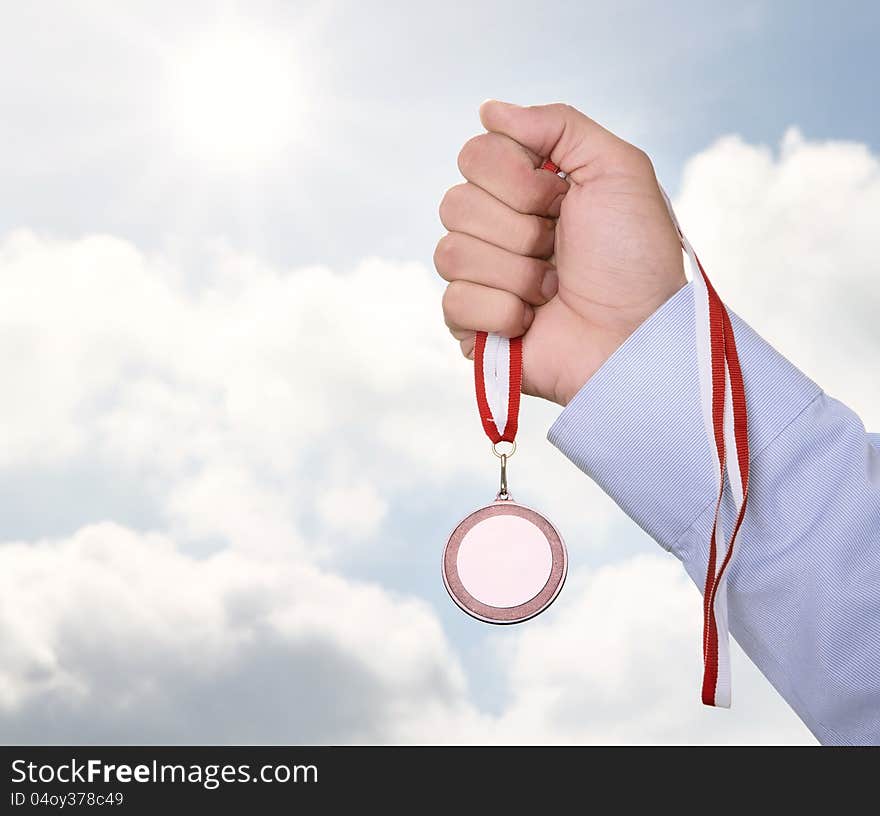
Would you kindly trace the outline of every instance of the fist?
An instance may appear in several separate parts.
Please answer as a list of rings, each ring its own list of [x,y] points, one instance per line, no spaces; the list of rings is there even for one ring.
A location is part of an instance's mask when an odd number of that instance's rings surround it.
[[[565,405],[614,350],[654,311],[685,283],[680,244],[648,156],[574,109],[560,104],[525,108],[489,100],[479,111],[486,132],[470,139],[459,153],[458,166],[466,181],[448,190],[440,205],[440,218],[448,233],[439,241],[433,258],[438,272],[448,283],[442,302],[446,323],[467,358],[473,357],[475,331],[482,330],[523,337],[523,391]],[[565,180],[540,166],[548,157],[568,175]]]

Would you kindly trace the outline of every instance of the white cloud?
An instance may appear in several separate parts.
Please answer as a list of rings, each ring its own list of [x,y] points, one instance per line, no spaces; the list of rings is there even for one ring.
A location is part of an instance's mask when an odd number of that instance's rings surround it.
[[[697,701],[699,605],[679,565],[658,556],[627,559],[641,539],[604,497],[541,439],[557,409],[525,401],[521,453],[510,463],[513,493],[557,519],[572,550],[573,576],[549,615],[513,631],[480,630],[477,649],[496,651],[507,695],[487,715],[473,704],[456,655],[429,606],[384,588],[330,573],[349,566],[347,540],[359,540],[358,557],[395,537],[408,547],[441,546],[444,530],[413,530],[402,520],[416,506],[447,514],[449,501],[485,488],[471,503],[491,498],[498,472],[476,420],[469,373],[438,318],[439,285],[422,265],[372,259],[343,272],[317,266],[285,270],[225,249],[201,258],[199,271],[167,255],[152,255],[109,235],[62,241],[19,230],[0,241],[0,364],[10,384],[0,405],[0,473],[11,479],[94,471],[127,486],[132,504],[156,506],[149,533],[106,522],[87,508],[63,534],[0,545],[0,703],[6,739],[157,741],[801,741],[806,733],[754,669],[741,660],[735,668],[736,706],[731,713],[707,712]],[[821,383],[880,425],[869,375],[878,352],[872,324],[876,306],[871,270],[880,246],[869,219],[880,203],[877,159],[860,145],[810,142],[792,131],[777,154],[731,136],[690,161],[676,209],[726,300]],[[205,541],[215,553],[199,561],[190,554]],[[586,571],[585,560],[610,564]]]
[[[880,210],[880,161],[864,144],[836,141],[809,141],[794,127],[785,134],[777,153],[734,136],[725,137],[687,163],[676,211],[723,298],[753,326],[830,393],[851,405],[869,425],[880,428],[880,410],[873,372],[880,347],[875,325],[880,303],[876,282],[880,240],[875,218]]]
[[[207,280],[195,286],[166,258],[145,256],[128,243],[102,235],[75,241],[51,241],[22,230],[0,242],[0,282],[6,294],[0,312],[4,333],[0,362],[15,386],[0,406],[0,421],[7,430],[0,448],[0,467],[58,467],[88,459],[156,486],[179,532],[221,536],[246,544],[245,519],[257,515],[261,525],[281,534],[313,502],[315,492],[326,497],[357,478],[381,482],[383,492],[410,488],[413,456],[420,460],[420,478],[428,484],[444,483],[462,468],[448,445],[433,445],[437,439],[459,439],[478,424],[452,408],[469,384],[441,326],[433,277],[419,265],[368,261],[346,274],[315,267],[280,273],[249,258],[222,253],[213,259]],[[355,486],[354,498],[367,507],[373,527],[381,522],[383,499]],[[290,535],[262,535],[265,541],[289,540]],[[425,440],[435,447],[425,468]],[[423,429],[410,440],[406,428]]]
[[[742,659],[737,666],[737,708],[732,712],[708,711],[697,702],[699,595],[670,557],[642,556],[581,575],[567,587],[555,615],[520,630],[497,650],[509,682],[509,700],[498,716],[482,714],[472,702],[459,660],[430,608],[420,600],[391,596],[379,586],[349,581],[291,558],[260,558],[230,548],[200,561],[181,553],[166,535],[137,533],[108,522],[83,528],[67,539],[11,543],[0,546],[0,727],[6,740],[160,742],[461,742],[558,743],[810,741],[808,733]]]
[[[565,589],[567,601],[550,622],[538,620],[502,653],[511,683],[511,701],[499,724],[500,737],[515,740],[526,735],[531,741],[606,744],[646,743],[813,742],[808,730],[796,720],[782,700],[767,692],[766,682],[737,649],[734,667],[735,707],[731,712],[705,708],[699,701],[701,604],[699,594],[676,560],[669,556],[641,555],[580,575]]]
[[[328,502],[346,490],[363,514],[360,533],[375,532],[387,514],[383,508],[396,495],[417,490],[426,493],[474,478],[486,487],[476,501],[494,496],[497,464],[479,428],[468,369],[441,323],[437,277],[419,264],[368,260],[343,273],[318,266],[279,271],[253,258],[220,250],[202,259],[205,269],[197,279],[168,257],[146,255],[127,242],[105,235],[70,241],[52,240],[21,230],[0,241],[0,284],[6,293],[0,312],[4,333],[0,362],[16,386],[0,406],[0,423],[9,430],[0,443],[0,468],[67,467],[86,460],[149,486],[179,537],[215,538],[261,549],[291,546],[298,517],[316,507],[331,529],[352,529],[338,509],[328,515]],[[542,438],[555,410],[536,409],[539,419],[524,425],[522,451],[511,471],[520,496],[562,508],[560,484],[573,498],[585,489],[563,460],[548,449]],[[595,489],[591,524],[611,518],[611,508]]]
[[[371,536],[377,529],[388,511],[387,504],[372,485],[368,483],[360,483],[345,487],[332,487],[320,494],[317,498],[316,509],[323,523],[329,530],[342,532],[358,538]]]
[[[421,730],[422,711],[441,711],[449,722],[476,716],[467,699],[463,672],[433,613],[422,600],[392,597],[378,586],[348,581],[293,559],[256,559],[228,550],[201,561],[185,556],[163,535],[138,533],[106,523],[83,528],[66,540],[8,543],[0,547],[0,728],[6,741],[165,741],[384,742]]]

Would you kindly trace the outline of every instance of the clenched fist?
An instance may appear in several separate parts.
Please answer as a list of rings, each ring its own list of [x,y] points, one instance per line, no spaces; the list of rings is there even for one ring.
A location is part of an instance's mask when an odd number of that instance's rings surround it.
[[[511,337],[523,335],[523,391],[565,405],[614,350],[655,310],[685,283],[681,248],[648,157],[573,108],[559,104],[526,108],[490,100],[482,105],[479,115],[487,131],[466,142],[457,161],[466,182],[449,189],[440,204],[440,217],[448,233],[438,243],[434,258],[438,273],[449,283],[442,302],[446,322],[467,357],[472,358],[475,330],[495,331]],[[539,166],[548,157],[568,175],[566,181]]]

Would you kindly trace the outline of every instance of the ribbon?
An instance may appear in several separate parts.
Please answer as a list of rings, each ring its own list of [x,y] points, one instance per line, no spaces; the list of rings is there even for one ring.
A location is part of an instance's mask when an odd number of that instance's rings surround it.
[[[491,441],[495,444],[503,441],[513,443],[517,434],[522,378],[522,337],[507,338],[495,333],[477,331],[475,339],[474,364],[475,388],[479,413],[484,431]],[[547,160],[542,163],[541,169],[565,176],[553,162]]]
[[[704,425],[713,455],[714,467],[719,476],[719,490],[713,518],[703,599],[703,655],[702,702],[708,706],[731,707],[730,651],[727,606],[727,577],[734,555],[735,543],[744,519],[748,495],[750,460],[746,400],[742,372],[729,313],[711,283],[692,246],[684,235],[667,195],[662,193],[691,268],[695,311],[697,363]],[[725,488],[726,475],[737,514],[730,538],[722,549],[724,538],[721,528],[720,510]]]
[[[668,196],[660,189],[690,265],[695,308],[696,348],[702,413],[719,485],[711,532],[703,601],[703,655],[702,702],[708,706],[729,707],[731,702],[730,650],[727,605],[727,577],[734,554],[735,543],[744,519],[748,494],[750,460],[745,390],[732,324],[727,310],[710,281],[693,248],[683,233]],[[475,347],[475,382],[478,407],[484,431],[493,443],[514,441],[516,436],[522,379],[522,337],[509,339],[494,333],[477,332]],[[730,538],[726,542],[722,531],[720,512],[727,481],[737,514]],[[565,176],[552,161],[542,163],[543,169]]]
[[[476,333],[474,360],[475,386],[479,412],[484,431],[494,444],[504,441],[512,443],[516,438],[522,378],[522,337],[507,338],[497,334],[480,331]]]

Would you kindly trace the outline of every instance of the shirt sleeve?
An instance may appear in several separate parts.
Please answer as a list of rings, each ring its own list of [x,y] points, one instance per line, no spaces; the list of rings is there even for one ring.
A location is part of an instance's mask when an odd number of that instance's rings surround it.
[[[831,398],[737,317],[731,315],[745,382],[752,462],[748,510],[728,577],[730,627],[733,636],[821,742],[832,744],[880,744],[880,435],[868,435],[858,417],[843,404]],[[718,483],[701,413],[695,348],[693,297],[689,284],[663,305],[600,368],[563,411],[550,430],[548,439],[582,470],[596,481],[637,524],[679,559],[702,590]],[[735,514],[729,495],[722,506],[723,530],[731,530]]]

